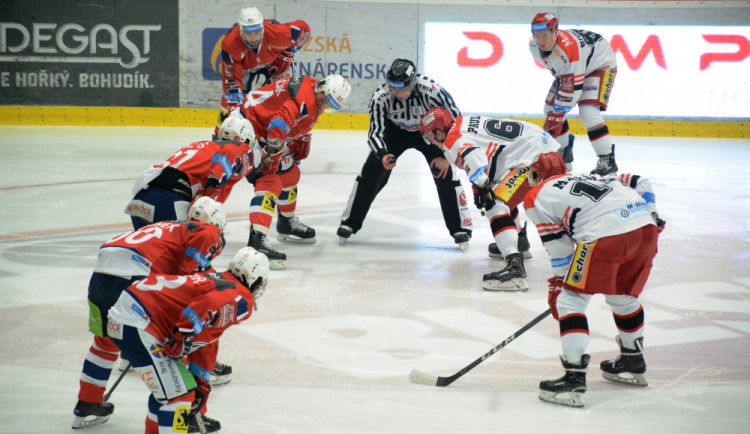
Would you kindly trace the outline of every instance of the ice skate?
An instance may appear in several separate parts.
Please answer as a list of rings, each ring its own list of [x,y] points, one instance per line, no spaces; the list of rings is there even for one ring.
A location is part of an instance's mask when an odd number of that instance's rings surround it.
[[[346,225],[342,224],[341,224],[337,231],[337,235],[339,238],[339,245],[341,245],[345,244],[349,237],[351,236],[353,232],[352,228]]]
[[[503,258],[503,256],[496,243],[493,242],[488,245],[488,253],[490,258],[504,259]]]
[[[201,418],[203,422],[202,424],[206,433],[215,433],[220,431],[221,426],[220,422],[205,415],[202,415]],[[188,428],[188,434],[200,434],[202,433],[196,414],[192,413],[190,417]]]
[[[643,337],[636,339],[635,342],[636,349],[630,349],[623,347],[619,337],[615,339],[620,347],[621,354],[615,359],[603,361],[600,364],[603,378],[615,382],[642,387],[648,386],[645,376],[646,368],[646,364],[643,355]]]
[[[316,236],[316,231],[300,221],[296,215],[290,218],[279,215],[276,227],[278,240],[283,242],[303,244],[312,244],[316,242],[315,234]]]
[[[469,239],[470,241],[470,236],[467,232],[459,231],[461,232],[456,232],[452,234],[454,241],[458,246],[460,250],[464,251],[468,249]]]
[[[600,155],[595,168],[590,172],[593,174],[598,174],[604,176],[618,172],[618,167],[615,161],[615,156],[614,151],[615,145],[612,145],[612,151],[610,154]]]
[[[569,363],[561,356],[561,361],[566,372],[563,376],[555,380],[548,380],[540,382],[539,386],[540,390],[539,398],[544,401],[574,407],[583,407],[584,403],[582,396],[586,391],[586,372],[590,359],[589,354],[583,354],[579,365]]]
[[[523,259],[520,253],[509,254],[505,259],[506,263],[505,268],[496,272],[483,275],[483,289],[490,291],[526,291],[528,288],[528,284],[525,278],[526,275],[523,263]]]
[[[571,134],[568,137],[568,145],[558,149],[558,153],[562,156],[566,165],[566,170],[569,174],[572,170],[572,163],[574,159],[573,154],[573,145],[575,140],[575,136]]]
[[[79,429],[101,424],[107,422],[110,418],[114,410],[114,405],[108,402],[96,403],[90,403],[79,400],[74,409],[74,413],[75,417],[72,426],[73,429]]]
[[[231,381],[232,371],[232,367],[228,365],[221,363],[217,361],[211,376],[208,383],[212,386],[216,386],[225,384]]]
[[[286,268],[286,255],[273,249],[270,244],[266,235],[262,232],[251,230],[248,243],[247,245],[262,253],[268,257],[270,269],[275,270],[282,270]]]

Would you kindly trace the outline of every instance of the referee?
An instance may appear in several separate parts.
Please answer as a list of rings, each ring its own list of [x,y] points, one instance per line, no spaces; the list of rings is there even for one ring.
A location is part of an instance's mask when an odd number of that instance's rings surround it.
[[[372,204],[377,195],[387,183],[398,158],[408,149],[415,149],[422,153],[430,166],[433,174],[446,227],[461,250],[467,249],[472,230],[472,223],[464,191],[457,174],[438,148],[425,142],[420,132],[419,127],[422,116],[435,107],[442,107],[448,110],[455,116],[459,116],[460,112],[450,94],[433,80],[416,72],[414,62],[404,59],[395,59],[386,75],[386,82],[374,92],[369,105],[369,124],[368,141],[371,151],[354,183],[348,202],[341,218],[341,224],[337,231],[341,245],[354,233],[359,231]]]

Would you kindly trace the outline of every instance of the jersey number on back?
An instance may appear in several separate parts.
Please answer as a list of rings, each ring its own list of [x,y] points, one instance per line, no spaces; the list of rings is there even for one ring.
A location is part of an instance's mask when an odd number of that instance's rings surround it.
[[[486,132],[491,136],[499,138],[508,141],[513,141],[523,134],[523,126],[521,123],[513,121],[502,121],[495,119],[489,119],[491,120],[486,120],[483,126]]]

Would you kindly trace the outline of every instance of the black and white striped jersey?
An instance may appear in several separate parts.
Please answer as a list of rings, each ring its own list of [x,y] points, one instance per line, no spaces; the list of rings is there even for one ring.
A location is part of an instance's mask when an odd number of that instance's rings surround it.
[[[398,101],[390,91],[388,84],[383,84],[374,92],[369,105],[369,124],[368,143],[373,152],[378,156],[382,156],[388,153],[383,137],[386,122],[391,122],[396,126],[406,131],[419,132],[419,126],[422,118],[431,108],[442,107],[450,111],[454,117],[460,116],[460,112],[451,96],[444,88],[428,77],[417,73],[415,86],[409,98],[404,102]]]

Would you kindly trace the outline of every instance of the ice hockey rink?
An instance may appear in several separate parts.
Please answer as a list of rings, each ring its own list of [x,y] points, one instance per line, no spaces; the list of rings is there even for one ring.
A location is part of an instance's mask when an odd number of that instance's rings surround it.
[[[502,261],[488,258],[489,225],[472,206],[475,229],[468,251],[457,250],[443,223],[434,186],[421,155],[412,150],[400,159],[388,185],[377,198],[362,230],[341,247],[335,233],[352,185],[368,151],[365,132],[314,131],[311,156],[303,162],[298,204],[298,217],[318,231],[316,245],[290,245],[277,242],[272,228],[272,245],[288,255],[288,270],[271,272],[269,287],[250,320],[226,331],[218,359],[233,366],[233,382],[213,389],[207,415],[220,421],[226,433],[750,433],[750,177],[750,140],[615,137],[619,171],[641,174],[652,179],[661,216],[668,221],[649,282],[641,298],[646,314],[645,340],[649,387],[639,388],[609,383],[600,376],[599,361],[616,356],[615,327],[603,297],[595,296],[589,309],[591,362],[585,408],[575,409],[539,401],[538,382],[562,376],[558,325],[550,316],[447,388],[411,384],[408,373],[414,368],[444,377],[457,372],[545,310],[550,264],[534,228],[530,228],[533,258],[526,262],[530,291],[523,293],[494,293],[481,290],[482,274],[499,269]],[[135,178],[148,166],[159,163],[183,145],[210,137],[207,129],[91,127],[2,127],[0,138],[0,433],[70,433],[81,367],[92,340],[87,328],[87,286],[100,244],[131,227],[124,210]],[[112,395],[116,410],[108,423],[80,431],[90,434],[143,432],[148,391],[135,374],[129,373]],[[249,227],[247,212],[252,188],[243,180],[228,199],[227,247],[213,265],[222,271],[234,252],[246,244]],[[577,138],[575,170],[589,171],[596,159],[585,136]]]

